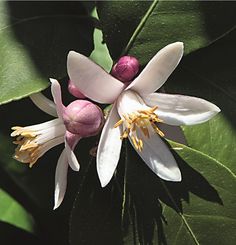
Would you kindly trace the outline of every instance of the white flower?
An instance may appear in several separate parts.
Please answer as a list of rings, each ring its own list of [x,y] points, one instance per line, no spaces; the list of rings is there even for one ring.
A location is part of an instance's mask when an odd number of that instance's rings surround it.
[[[18,127],[18,126],[11,128],[14,130],[11,135],[13,137],[17,137],[14,142],[17,146],[14,157],[17,160],[24,163],[28,163],[31,168],[35,162],[50,149],[58,144],[65,143],[65,147],[60,156],[57,164],[55,176],[54,210],[62,203],[65,194],[67,183],[68,163],[74,171],[79,171],[80,166],[73,151],[81,137],[79,135],[73,134],[66,130],[62,116],[64,108],[61,98],[61,91],[60,84],[54,79],[50,79],[51,83],[51,91],[53,96],[54,102],[48,99],[41,93],[34,94],[30,96],[35,105],[47,113],[57,118],[47,122],[31,126],[23,127]]]
[[[181,174],[176,162],[170,151],[166,145],[160,138],[165,135],[159,129],[157,123],[164,123],[172,125],[191,125],[205,122],[217,114],[220,110],[217,106],[203,99],[188,96],[158,93],[153,93],[162,86],[178,64],[183,54],[183,43],[177,42],[166,46],[155,55],[140,74],[128,87],[124,84],[107,73],[101,68],[86,57],[73,51],[70,52],[68,56],[67,67],[70,78],[84,95],[93,100],[102,103],[114,103],[106,122],[102,132],[98,148],[97,157],[97,169],[100,181],[103,187],[107,185],[112,177],[118,163],[121,149],[122,139],[128,137],[134,148],[143,160],[154,173],[164,180],[173,181],[181,181]]]

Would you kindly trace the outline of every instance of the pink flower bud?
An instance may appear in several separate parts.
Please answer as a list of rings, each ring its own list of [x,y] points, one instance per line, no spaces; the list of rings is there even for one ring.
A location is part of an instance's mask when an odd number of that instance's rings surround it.
[[[86,98],[86,96],[82,94],[79,90],[75,85],[73,82],[74,81],[68,80],[68,91],[74,96],[80,99],[82,99]]]
[[[87,137],[95,135],[99,132],[104,123],[104,119],[102,111],[99,107],[94,104],[93,103],[86,100],[76,100],[69,104],[65,109],[63,113],[63,118],[66,129],[71,133],[80,135],[82,137]]]
[[[134,57],[130,56],[122,56],[118,61],[113,67],[111,73],[114,77],[125,83],[131,81],[135,77],[139,70],[139,64],[138,60]]]

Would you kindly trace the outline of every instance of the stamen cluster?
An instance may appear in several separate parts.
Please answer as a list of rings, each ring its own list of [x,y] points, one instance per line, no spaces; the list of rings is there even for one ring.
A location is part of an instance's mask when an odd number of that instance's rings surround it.
[[[162,137],[164,136],[164,133],[157,127],[156,123],[162,122],[162,121],[157,115],[155,112],[158,107],[156,106],[155,106],[151,108],[146,110],[138,110],[135,112],[128,114],[123,115],[121,119],[114,125],[114,129],[122,124],[123,124],[125,129],[124,130],[121,136],[120,135],[121,140],[130,136],[131,139],[133,144],[138,151],[142,151],[143,147],[143,142],[140,135],[138,137],[137,128],[139,128],[145,137],[149,138],[150,136],[149,132],[150,128],[150,125],[154,130],[154,131]]]
[[[31,168],[36,161],[37,161],[38,157],[38,149],[39,145],[34,142],[35,138],[36,137],[34,133],[29,131],[23,131],[23,127],[21,127],[15,126],[17,127],[12,127],[12,130],[14,130],[14,136],[18,136],[15,141],[12,142],[17,145],[17,148],[15,150],[14,158],[19,161],[25,163],[29,163],[29,165]]]
[[[63,142],[64,138],[65,128],[60,119],[54,119],[54,120],[44,123],[32,126],[26,127],[22,127],[18,126],[12,127],[13,132],[12,132],[11,136],[16,138],[16,140],[12,142],[17,145],[14,156],[13,157],[17,160],[23,163],[28,163],[31,168],[37,160],[47,151],[51,148]]]

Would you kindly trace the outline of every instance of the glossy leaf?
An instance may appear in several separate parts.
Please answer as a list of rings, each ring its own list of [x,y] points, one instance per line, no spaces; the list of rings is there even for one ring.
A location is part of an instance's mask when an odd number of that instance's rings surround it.
[[[181,64],[176,71],[170,78],[165,87],[167,91],[174,93],[186,94],[204,98],[214,103],[222,109],[219,115],[206,123],[189,127],[189,126],[182,127],[187,141],[190,146],[213,157],[236,173],[235,157],[236,151],[236,131],[235,127],[236,123],[236,103],[235,96],[236,86],[235,82],[236,78],[236,72],[234,67],[236,51],[235,52],[236,31],[232,31],[231,33],[207,48],[203,49],[184,58]]]
[[[141,64],[146,64],[149,59],[160,49],[171,42],[180,41],[185,42],[185,54],[191,53],[195,50],[207,46],[224,35],[230,30],[235,27],[235,16],[234,14],[236,6],[235,2],[187,1],[155,1],[151,2],[129,2],[121,1],[117,2],[113,1],[102,2],[98,3],[98,12],[102,25],[105,40],[113,59],[117,59],[123,52],[127,52],[135,56],[140,59]]]
[[[1,1],[0,6],[1,11],[0,14],[0,52],[1,56],[0,69],[0,88],[1,92],[0,97],[0,104],[19,99],[46,88],[48,85],[48,77],[54,77],[58,79],[66,76],[66,58],[69,50],[75,50],[89,56],[93,49],[93,22],[91,18],[87,16],[83,6],[78,2],[72,2],[68,3],[64,2],[9,2]]]
[[[111,56],[114,60],[118,59],[129,40],[145,14],[148,10],[151,4],[151,1],[142,2],[142,1],[133,2],[123,1],[103,1],[97,3],[97,8],[99,19],[100,20],[103,33],[103,38],[107,45],[110,52]]]
[[[183,202],[183,205],[179,211],[183,210],[181,215],[174,214],[173,210],[166,208],[162,215],[171,215],[175,216],[170,221],[170,226],[167,225],[166,234],[167,238],[169,234],[173,237],[177,244],[188,243],[187,241],[192,241],[188,244],[209,244],[213,239],[215,244],[224,244],[227,240],[227,244],[233,244],[236,238],[233,232],[236,226],[236,217],[233,208],[236,196],[235,194],[236,176],[226,167],[220,162],[200,152],[187,147],[176,144],[172,146],[179,148],[183,147],[183,150],[178,150],[176,151],[182,159],[192,167],[192,169],[184,165],[180,165],[185,178],[183,180],[182,186],[190,190],[189,200],[187,202]],[[177,207],[178,206],[176,195],[178,191],[174,190],[174,185],[167,187],[170,191],[168,194]],[[171,222],[174,226],[178,221],[179,219],[178,231],[174,236],[173,227],[170,230]],[[207,236],[204,231],[208,229]],[[189,235],[184,236],[184,232]]]
[[[234,204],[236,200],[235,190],[236,180],[235,175],[226,167],[221,162],[198,151],[180,144],[171,142],[171,146],[176,152],[174,155],[180,167],[183,179],[180,183],[169,182],[161,180],[149,170],[136,154],[130,152],[129,160],[126,171],[125,213],[123,220],[125,234],[124,244],[204,244],[208,244],[214,241],[214,244],[233,244],[236,238],[233,231],[236,226],[236,218],[234,210]]]

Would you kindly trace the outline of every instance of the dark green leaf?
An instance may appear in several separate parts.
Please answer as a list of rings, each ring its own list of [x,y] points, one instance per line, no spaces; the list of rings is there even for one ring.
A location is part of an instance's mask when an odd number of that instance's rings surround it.
[[[78,2],[11,2],[7,2],[1,1],[0,6],[0,35],[1,39],[0,44],[0,52],[1,56],[0,69],[0,88],[1,92],[0,99],[0,103],[6,103],[12,100],[16,100],[46,88],[48,84],[48,77],[54,77],[58,79],[66,76],[66,57],[69,50],[76,50],[88,56],[89,56],[93,49],[93,22],[91,18],[87,16],[83,6]]]
[[[199,244],[203,245],[211,243],[233,245],[236,238],[233,231],[236,226],[236,218],[234,210],[234,204],[236,200],[235,189],[235,175],[226,167],[215,159],[205,154],[181,144],[173,143],[171,145],[176,152],[175,157],[178,162],[182,175],[182,181],[179,183],[169,182],[161,180],[149,170],[145,163],[140,160],[136,153],[130,154],[130,158],[127,166],[126,193],[126,214],[123,220],[125,233],[125,244]]]
[[[233,31],[214,44],[193,54],[186,57],[167,83],[165,87],[169,91],[187,95],[191,95],[204,98],[214,103],[222,109],[219,115],[211,120],[203,124],[183,127],[184,133],[187,141],[190,146],[213,157],[236,173],[235,157],[236,151],[236,131],[235,127],[236,123],[236,86],[235,82],[236,78],[235,61],[236,49],[235,51],[236,31]]]
[[[70,225],[70,245],[79,245],[102,244],[106,245],[111,244],[117,245],[122,244],[121,225],[120,215],[121,211],[121,194],[117,188],[117,183],[112,182],[108,187],[102,189],[97,176],[95,158],[88,159],[90,158],[83,156],[79,159],[82,161],[80,174],[79,191],[76,196],[71,214]],[[91,145],[82,149],[87,152]]]
[[[98,5],[98,12],[102,25],[105,40],[107,44],[113,59],[117,59],[122,54],[122,50],[139,58],[142,64],[146,64],[157,51],[169,43],[182,40],[185,44],[185,53],[187,54],[193,51],[206,46],[223,36],[230,30],[235,27],[235,10],[236,6],[235,2],[228,2],[218,1],[214,2],[208,1],[156,1],[139,2],[133,1],[127,2],[123,1],[101,2]],[[128,47],[124,49],[128,45]]]
[[[42,242],[39,238],[35,236],[30,233],[26,232],[26,231],[9,224],[4,222],[0,222],[0,243],[6,245],[17,245],[21,242],[25,243],[23,244],[26,245],[30,245],[35,244],[33,245],[38,245],[42,244]],[[45,243],[43,240],[43,245],[44,243],[46,245],[50,243]]]
[[[117,59],[121,55],[122,51],[129,41],[129,40],[145,14],[152,2],[132,1],[103,1],[97,3],[97,9],[99,18],[101,22],[104,39],[107,45],[113,60]]]

